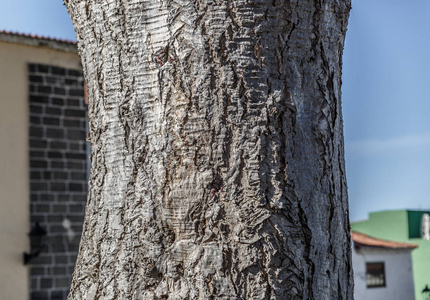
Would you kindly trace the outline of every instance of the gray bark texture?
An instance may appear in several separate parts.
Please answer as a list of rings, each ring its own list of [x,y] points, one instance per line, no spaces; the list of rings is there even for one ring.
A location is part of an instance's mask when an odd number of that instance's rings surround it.
[[[348,0],[64,0],[74,24],[90,96],[89,111],[90,132],[88,137],[92,146],[89,194],[80,249],[69,299],[317,299],[352,299],[353,283],[350,256],[350,242],[341,109],[341,60],[350,6]]]

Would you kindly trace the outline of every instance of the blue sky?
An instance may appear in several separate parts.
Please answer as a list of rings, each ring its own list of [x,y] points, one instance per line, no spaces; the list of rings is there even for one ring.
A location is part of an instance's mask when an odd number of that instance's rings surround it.
[[[416,209],[430,208],[430,117],[430,96],[430,1],[422,0],[409,1],[393,0],[357,0],[353,2],[343,59],[343,106],[347,171],[350,205],[350,219],[354,221],[367,218],[367,212],[380,210],[409,208]]]
[[[421,209],[430,208],[430,100],[430,0],[354,0],[350,18],[343,61],[343,106],[346,152],[346,159],[350,206],[350,219],[355,221],[367,218],[368,212],[391,209]],[[75,40],[72,25],[61,0],[0,0],[0,29],[37,34],[52,37]]]

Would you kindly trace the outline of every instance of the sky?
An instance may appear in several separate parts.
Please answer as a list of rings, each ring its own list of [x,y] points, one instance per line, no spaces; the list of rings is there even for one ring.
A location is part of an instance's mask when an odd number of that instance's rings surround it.
[[[350,219],[354,221],[367,219],[367,212],[397,209],[430,209],[430,203],[430,60],[430,1],[426,0],[353,0],[343,59],[343,82],[342,91],[347,173],[350,208]]]
[[[353,0],[343,58],[343,82],[342,91],[346,162],[351,221],[365,220],[369,212],[396,209],[430,209],[430,103],[429,99],[430,83],[430,0]],[[73,28],[69,17],[61,0],[0,0],[0,29],[71,40],[75,40]]]

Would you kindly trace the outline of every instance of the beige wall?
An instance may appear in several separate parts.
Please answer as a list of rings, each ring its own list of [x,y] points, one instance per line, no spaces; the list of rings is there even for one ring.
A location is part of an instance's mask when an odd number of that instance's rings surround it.
[[[37,47],[4,42],[0,42],[0,101],[1,105],[0,112],[0,299],[17,300],[28,300],[29,284],[28,267],[23,265],[23,252],[29,250],[29,241],[27,235],[30,229],[29,178],[28,137],[28,97],[27,64],[32,63],[48,64],[67,68],[80,69],[80,61],[76,53],[59,51],[44,47]]]

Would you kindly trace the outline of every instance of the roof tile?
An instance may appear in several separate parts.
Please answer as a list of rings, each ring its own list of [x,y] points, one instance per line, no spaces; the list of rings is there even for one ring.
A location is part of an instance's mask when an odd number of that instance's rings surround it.
[[[352,239],[356,248],[363,247],[361,246],[372,247],[384,248],[399,249],[414,249],[418,247],[418,245],[416,244],[400,242],[390,241],[384,240],[366,235],[358,232],[351,231],[351,233]]]

